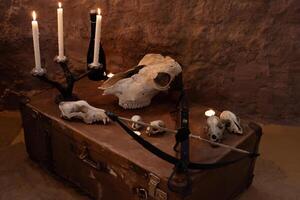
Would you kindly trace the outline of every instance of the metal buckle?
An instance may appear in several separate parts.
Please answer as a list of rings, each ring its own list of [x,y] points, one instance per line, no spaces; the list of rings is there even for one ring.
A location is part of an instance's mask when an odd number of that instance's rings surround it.
[[[167,200],[167,193],[166,193],[160,189],[157,188],[156,191],[155,198],[158,200]]]
[[[160,181],[160,178],[155,175],[152,173],[149,174],[149,179],[150,179],[148,184],[148,188],[149,194],[151,197],[155,198],[155,196],[156,188]]]
[[[160,178],[154,174],[152,173],[150,173],[149,176],[148,190],[149,196],[150,196],[155,199],[160,200],[166,200],[167,198],[167,194],[165,192],[158,188],[157,187],[160,182]]]
[[[136,188],[136,192],[139,199],[142,200],[147,200],[148,198],[148,193],[146,189],[142,188]]]
[[[149,176],[150,181],[149,182],[155,185],[156,187],[157,185],[160,181],[160,178],[154,174],[152,173],[150,173]]]
[[[88,150],[86,145],[83,145],[80,150],[82,151],[80,152],[79,152],[78,156],[81,160],[85,159],[88,155]]]

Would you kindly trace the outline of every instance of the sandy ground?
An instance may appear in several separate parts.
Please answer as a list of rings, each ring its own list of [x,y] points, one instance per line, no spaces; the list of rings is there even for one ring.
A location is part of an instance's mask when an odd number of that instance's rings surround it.
[[[5,111],[0,113],[0,200],[84,200],[88,198],[66,184],[62,182],[56,177],[48,173],[40,168],[28,158],[25,149],[21,120],[18,112],[11,112]],[[263,125],[264,133],[260,147],[261,156],[258,159],[255,170],[255,178],[252,186],[237,198],[241,200],[300,200],[300,194],[300,127],[283,126],[271,124]]]

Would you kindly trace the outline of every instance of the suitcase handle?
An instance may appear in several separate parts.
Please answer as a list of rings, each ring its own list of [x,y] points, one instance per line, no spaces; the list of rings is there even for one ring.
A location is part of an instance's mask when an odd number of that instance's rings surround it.
[[[86,145],[85,144],[82,148],[81,152],[76,156],[83,162],[96,170],[100,171],[102,168],[102,167],[99,162],[97,162],[91,159],[89,155],[88,149]]]

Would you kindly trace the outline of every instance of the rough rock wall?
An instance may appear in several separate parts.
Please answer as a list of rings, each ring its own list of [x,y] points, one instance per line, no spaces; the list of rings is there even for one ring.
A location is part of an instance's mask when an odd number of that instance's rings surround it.
[[[65,36],[67,55],[77,69],[84,69],[89,33],[88,10],[100,5],[103,11],[102,40],[107,56],[109,68],[114,70],[135,65],[144,54],[152,52],[170,55],[179,61],[184,67],[185,80],[190,91],[190,98],[200,103],[221,109],[231,109],[242,114],[259,115],[274,119],[300,117],[300,0],[213,0],[125,0],[64,0],[65,24]],[[41,51],[47,67],[55,76],[57,67],[51,62],[57,51],[56,24],[56,13],[57,1],[51,0],[1,0],[0,5],[0,28],[2,32],[0,36],[0,67],[1,72],[0,93],[6,88],[12,88],[16,90],[30,90],[44,87],[41,83],[33,80],[28,73],[34,64],[32,47],[30,11],[34,9],[38,12],[41,37]]]

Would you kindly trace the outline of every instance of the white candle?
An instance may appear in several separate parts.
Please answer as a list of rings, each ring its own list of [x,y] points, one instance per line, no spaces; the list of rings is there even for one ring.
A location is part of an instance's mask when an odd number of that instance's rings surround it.
[[[64,53],[64,41],[63,24],[63,10],[61,2],[58,3],[59,8],[57,10],[57,17],[58,33],[58,52],[59,50],[58,58],[59,60],[63,60],[65,58]]]
[[[91,64],[95,66],[99,65],[99,54],[100,46],[101,30],[101,22],[102,20],[101,11],[98,7],[98,13],[96,17],[96,27],[95,36],[94,51],[93,64]]]
[[[32,13],[33,20],[32,23],[32,28],[33,42],[34,48],[35,64],[35,68],[37,71],[41,70],[41,59],[40,55],[39,38],[39,32],[38,23],[36,19],[36,13],[34,10]]]

